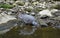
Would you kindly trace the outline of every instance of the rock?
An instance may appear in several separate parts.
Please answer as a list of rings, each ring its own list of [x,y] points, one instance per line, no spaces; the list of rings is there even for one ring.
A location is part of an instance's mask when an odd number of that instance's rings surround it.
[[[40,19],[39,22],[41,26],[46,27],[50,26],[54,26],[57,21],[48,19]]]
[[[51,17],[53,16],[49,10],[47,9],[45,10],[43,10],[38,13],[38,15],[44,16],[45,15]]]
[[[16,1],[14,4],[22,6],[24,6],[25,3],[22,1]]]
[[[51,12],[54,13],[59,10],[57,9],[52,9]]]
[[[26,14],[29,14],[28,10],[27,12],[26,10]]]
[[[41,19],[45,19],[49,18],[49,17],[45,15],[40,17]]]
[[[59,26],[55,26],[52,28],[55,28],[60,29],[60,25]]]
[[[47,27],[48,26],[44,20],[40,19],[39,22],[42,28],[43,27]]]
[[[0,34],[3,34],[9,31],[14,27],[17,25],[17,20],[9,20],[8,22],[0,24]]]
[[[0,2],[4,2],[6,0],[0,0]]]
[[[30,0],[18,0],[16,1],[21,1],[28,2]]]
[[[48,22],[46,21],[48,26],[54,27],[53,26],[55,25],[56,21],[52,20],[48,20]]]
[[[13,4],[14,2],[14,0],[6,0],[7,3],[9,3]]]
[[[45,8],[46,8],[46,2],[42,2],[44,3],[40,3],[40,7]]]
[[[2,10],[3,12],[4,8],[0,8],[0,10]]]
[[[31,15],[35,16],[36,15],[35,12],[31,12]]]
[[[34,15],[36,13],[33,12],[30,14]]]
[[[54,8],[60,10],[60,2],[57,2],[56,0]]]
[[[5,23],[10,20],[17,19],[15,17],[8,15],[7,15],[3,13],[1,13],[0,16],[0,24],[3,23]]]
[[[30,12],[34,9],[32,6],[28,6],[27,8],[26,6],[24,10]]]
[[[55,28],[60,29],[60,22],[56,22],[54,26],[52,27]]]
[[[17,22],[16,18],[12,16],[8,15],[4,13],[1,13],[0,16],[0,34],[3,34],[7,32],[15,26],[16,26]]]
[[[52,19],[60,21],[60,16],[54,18],[50,18]]]
[[[60,10],[59,10],[55,12],[52,14],[55,16],[60,16]]]
[[[29,2],[25,2],[24,8],[25,7],[29,5]]]
[[[32,3],[34,5],[36,5],[40,3],[37,1]]]
[[[8,10],[7,11],[8,16],[9,15],[13,15],[17,14],[17,9],[13,10],[15,9],[10,9]]]

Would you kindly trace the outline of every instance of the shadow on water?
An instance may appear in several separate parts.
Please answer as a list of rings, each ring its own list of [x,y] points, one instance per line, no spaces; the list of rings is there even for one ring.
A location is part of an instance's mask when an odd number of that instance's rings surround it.
[[[59,29],[55,29],[50,27],[43,28],[39,28],[36,30],[35,31],[33,34],[29,35],[19,35],[20,31],[19,32],[20,28],[18,25],[19,28],[15,27],[5,34],[1,35],[0,34],[0,38],[60,38],[60,30]]]

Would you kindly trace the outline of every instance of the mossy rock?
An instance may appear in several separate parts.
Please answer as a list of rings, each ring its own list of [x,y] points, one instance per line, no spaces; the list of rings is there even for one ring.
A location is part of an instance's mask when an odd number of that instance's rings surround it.
[[[20,1],[15,4],[17,4],[21,6],[22,6],[26,3],[24,2]]]
[[[56,9],[59,9],[60,11],[60,4],[57,5],[53,7]]]
[[[35,12],[39,12],[44,9],[42,8],[35,8],[34,10]]]
[[[10,9],[14,7],[13,5],[5,4],[0,4],[0,8]]]
[[[26,8],[23,10],[30,12],[33,10],[30,8]]]
[[[36,1],[32,3],[32,5],[36,5],[40,3],[37,1]]]

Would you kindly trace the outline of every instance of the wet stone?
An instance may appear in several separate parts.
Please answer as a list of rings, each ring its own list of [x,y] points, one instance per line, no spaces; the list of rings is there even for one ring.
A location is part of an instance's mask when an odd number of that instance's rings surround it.
[[[45,21],[44,21],[41,19],[40,18],[39,22],[42,28],[43,27],[47,27],[48,26]]]
[[[53,14],[53,15],[58,16],[60,16],[60,10],[59,10],[54,13]]]
[[[60,29],[60,22],[56,22],[53,28],[57,28]]]
[[[60,21],[60,16],[56,16],[58,17],[50,18],[54,20]]]
[[[17,21],[15,17],[5,14],[5,12],[4,12],[0,14],[0,34],[3,34],[7,32],[12,28],[17,25]]]

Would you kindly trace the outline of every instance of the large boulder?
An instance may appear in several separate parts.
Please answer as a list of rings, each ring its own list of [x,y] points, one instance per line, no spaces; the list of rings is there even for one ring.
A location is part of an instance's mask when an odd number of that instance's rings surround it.
[[[51,17],[53,16],[49,10],[47,9],[45,10],[43,10],[38,13],[38,15],[43,16],[45,15]]]
[[[0,16],[0,34],[2,34],[7,32],[15,26],[17,25],[17,21],[15,17],[8,15],[4,13],[1,13]]]

